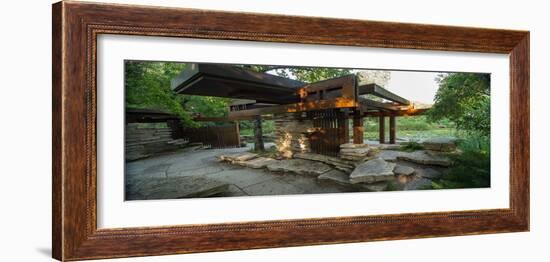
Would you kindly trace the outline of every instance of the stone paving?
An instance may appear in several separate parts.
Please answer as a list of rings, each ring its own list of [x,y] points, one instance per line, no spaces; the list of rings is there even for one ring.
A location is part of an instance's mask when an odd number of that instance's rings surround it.
[[[257,169],[221,162],[215,157],[223,154],[240,153],[248,151],[250,147],[219,149],[199,149],[187,148],[181,151],[126,163],[126,200],[156,199],[167,199],[193,197],[246,196],[300,194],[323,193],[357,192],[357,188],[352,188],[325,181],[319,181],[316,176],[301,175],[281,172],[271,172],[266,169]],[[208,188],[201,187],[206,184],[213,185]],[[187,192],[180,192],[176,190],[184,188]],[[188,188],[196,183],[196,188],[190,189]],[[187,191],[192,190],[192,195]]]
[[[412,152],[398,151],[396,145],[341,144],[340,157],[332,157],[310,153],[298,153],[291,159],[274,159],[250,152],[251,144],[246,147],[227,149],[206,149],[191,147],[176,152],[126,163],[126,184],[125,191],[127,200],[149,199],[167,199],[201,197],[247,196],[352,192],[398,190],[414,190],[430,188],[432,180],[440,178],[452,163],[448,156],[450,150],[456,148],[445,143],[455,143],[450,140],[434,140],[429,143],[430,147],[441,151],[417,150]],[[274,145],[266,143],[266,149]]]

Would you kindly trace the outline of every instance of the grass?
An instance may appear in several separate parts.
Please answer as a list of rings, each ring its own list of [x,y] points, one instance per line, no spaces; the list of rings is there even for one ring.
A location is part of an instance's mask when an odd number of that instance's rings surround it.
[[[434,123],[428,121],[425,116],[405,116],[396,118],[396,134],[397,138],[406,139],[410,141],[417,141],[431,137],[455,136],[455,130],[449,121],[442,121]],[[368,140],[373,140],[377,141],[379,136],[379,123],[378,118],[365,118],[364,127],[364,138]],[[389,122],[386,118],[385,125],[386,134],[389,129]]]
[[[396,134],[397,138],[406,139],[410,141],[418,141],[426,138],[435,137],[444,137],[455,136],[457,135],[454,129],[450,128],[440,128],[425,130],[401,130],[399,126],[397,126],[397,130]],[[368,140],[372,140],[376,141],[379,139],[379,135],[378,130],[374,131],[368,131],[364,132],[364,138]],[[385,135],[388,136],[388,134]]]
[[[446,121],[435,123],[428,122],[425,116],[412,116],[406,117],[399,117],[396,119],[397,133],[397,137],[407,139],[411,141],[418,141],[429,137],[446,136],[455,136],[455,132],[450,122]],[[370,118],[366,117],[364,121],[364,139],[378,141],[378,118]],[[253,123],[250,121],[240,121],[240,135],[247,136],[253,136]],[[270,134],[274,132],[274,125],[272,120],[264,120],[262,123],[262,130],[264,134]],[[386,133],[389,129],[389,121],[386,119]]]

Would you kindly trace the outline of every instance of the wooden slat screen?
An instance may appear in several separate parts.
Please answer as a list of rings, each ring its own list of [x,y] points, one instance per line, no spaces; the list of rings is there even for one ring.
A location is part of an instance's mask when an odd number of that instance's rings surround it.
[[[238,135],[237,129],[234,124],[230,125],[218,126],[208,126],[196,128],[182,128],[180,133],[178,134],[181,138],[188,139],[190,143],[196,142],[201,142],[204,146],[214,148],[227,148],[236,147],[240,146],[239,133]]]
[[[321,111],[312,111],[308,112],[308,118],[313,119],[313,126],[317,129],[310,137],[310,148],[315,153],[332,156],[338,155],[340,149],[340,145],[349,142],[349,133],[348,120],[343,112],[336,110],[323,110]]]

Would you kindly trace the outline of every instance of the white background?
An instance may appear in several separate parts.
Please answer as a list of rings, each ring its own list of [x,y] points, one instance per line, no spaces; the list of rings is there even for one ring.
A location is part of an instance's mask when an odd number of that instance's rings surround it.
[[[452,1],[444,4],[440,1],[345,1],[246,1],[242,0],[224,1],[172,1],[155,1],[156,4],[213,9],[382,20],[531,30],[531,36],[531,160],[531,233],[521,233],[424,239],[292,248],[286,248],[128,259],[124,261],[219,261],[277,261],[294,259],[324,261],[348,259],[366,259],[380,261],[406,260],[411,261],[479,261],[547,261],[549,256],[546,251],[550,238],[548,202],[550,193],[547,189],[550,182],[545,166],[548,157],[546,149],[550,147],[548,139],[547,108],[544,102],[550,94],[547,88],[550,84],[548,77],[549,63],[550,29],[546,26],[548,22],[547,9],[542,1],[507,2],[503,1]],[[2,118],[0,133],[0,173],[3,178],[0,182],[1,213],[0,218],[1,261],[48,261],[51,253],[51,113],[51,18],[50,1],[10,1],[5,3],[0,10],[2,41],[0,45],[1,77],[0,114]],[[154,1],[134,1],[118,2],[145,3]]]

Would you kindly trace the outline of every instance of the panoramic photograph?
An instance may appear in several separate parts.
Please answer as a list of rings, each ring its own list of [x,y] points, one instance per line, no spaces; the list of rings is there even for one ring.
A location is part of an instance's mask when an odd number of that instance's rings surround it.
[[[490,188],[490,129],[491,75],[486,73],[458,72],[436,72],[271,65],[258,65],[126,60],[124,73],[125,105],[125,200],[139,200],[335,193]]]

